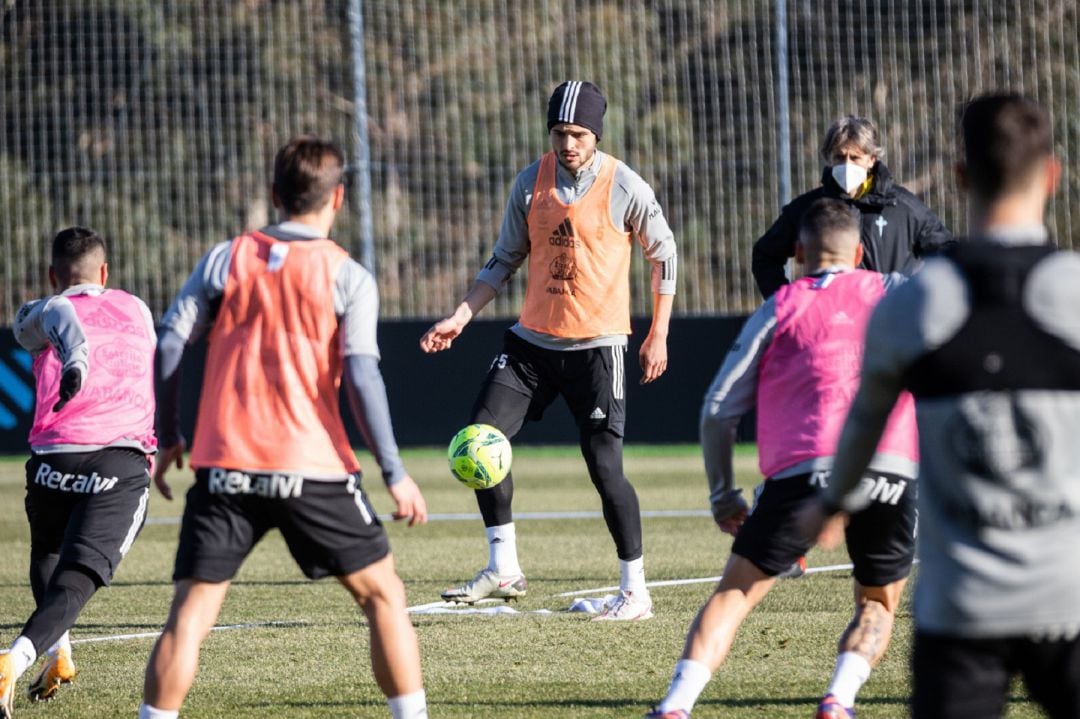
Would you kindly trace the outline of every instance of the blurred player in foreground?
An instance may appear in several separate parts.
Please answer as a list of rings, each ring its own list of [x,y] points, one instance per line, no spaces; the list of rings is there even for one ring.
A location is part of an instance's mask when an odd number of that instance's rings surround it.
[[[604,620],[642,620],[652,617],[652,603],[645,581],[640,511],[637,494],[623,471],[623,439],[626,409],[624,357],[631,327],[629,273],[634,239],[639,243],[652,267],[653,320],[639,353],[643,384],[654,382],[667,370],[667,337],[676,280],[676,249],[672,233],[650,186],[621,161],[598,150],[607,103],[597,86],[588,82],[572,81],[559,84],[548,101],[547,125],[552,150],[520,172],[512,187],[494,254],[452,314],[434,325],[420,340],[424,352],[445,351],[520,266],[528,260],[528,283],[519,321],[506,332],[502,352],[495,357],[475,403],[470,422],[492,424],[512,439],[526,421],[536,421],[560,394],[564,397],[578,425],[582,453],[602,503],[603,513],[620,562],[620,594],[597,618]],[[528,586],[518,560],[511,504],[514,488],[512,475],[493,488],[475,492],[489,542],[489,563],[471,581],[443,592],[444,600],[471,603],[486,597],[514,598],[525,595]]]
[[[874,304],[904,278],[857,269],[862,253],[857,220],[843,202],[821,198],[805,212],[800,227],[796,258],[806,266],[809,275],[782,287],[749,318],[706,395],[700,426],[713,515],[721,530],[735,536],[732,552],[717,588],[693,622],[666,697],[649,717],[676,719],[688,716],[702,690],[726,657],[741,623],[774,585],[778,576],[811,546],[795,526],[796,509],[829,480],[837,439],[856,387],[865,327]],[[846,529],[849,553],[854,564],[855,615],[840,639],[835,674],[816,716],[820,719],[852,718],[855,695],[888,647],[896,609],[914,557],[915,497],[913,482],[918,470],[913,400],[907,396],[900,401],[863,479],[859,511]],[[764,477],[751,514],[734,483],[732,453],[739,419],[756,406],[760,469]]]
[[[376,342],[378,302],[374,278],[327,236],[344,199],[343,156],[337,145],[305,135],[281,147],[274,164],[273,198],[285,221],[216,245],[204,256],[165,316],[157,356],[162,456],[153,480],[167,498],[172,496],[163,474],[171,463],[181,466],[184,444],[177,427],[180,361],[187,343],[210,325],[208,354],[191,459],[197,481],[187,494],[174,573],[175,593],[168,621],[148,663],[140,718],[175,717],[195,677],[201,643],[216,621],[231,580],[248,554],[269,529],[279,528],[296,563],[311,580],[333,575],[358,603],[368,621],[372,668],[395,719],[427,717],[416,634],[406,613],[405,589],[395,570],[386,535],[360,484],[359,465],[348,441],[337,402],[343,372],[353,412],[381,468],[399,518],[408,518],[410,526],[427,520],[424,498],[401,464],[393,434]]]
[[[1055,719],[1080,717],[1080,573],[1076,572],[1080,530],[1080,255],[1054,249],[1043,221],[1046,205],[1058,185],[1061,167],[1052,152],[1052,129],[1048,113],[1032,100],[1008,94],[982,96],[967,104],[960,124],[963,149],[957,176],[968,195],[973,235],[944,258],[931,260],[918,275],[879,305],[869,325],[861,384],[842,434],[831,484],[823,499],[806,506],[805,529],[812,536],[825,517],[844,508],[860,479],[893,403],[904,388],[915,396],[920,431],[919,550],[921,565],[914,598],[913,715],[916,719],[1001,717],[1013,675],[1022,674],[1031,696]]]
[[[80,226],[58,232],[53,241],[49,280],[58,295],[28,303],[18,311],[14,328],[17,341],[34,356],[33,371],[36,382],[36,409],[29,439],[32,455],[27,465],[26,511],[30,526],[30,581],[36,608],[8,652],[0,655],[0,717],[11,717],[15,682],[42,654],[46,663],[27,689],[31,700],[49,699],[76,675],[68,632],[94,592],[108,583],[145,523],[152,457],[157,444],[154,434],[153,360],[156,335],[151,313],[140,299],[119,289],[105,289],[108,273],[105,242],[95,231]]]

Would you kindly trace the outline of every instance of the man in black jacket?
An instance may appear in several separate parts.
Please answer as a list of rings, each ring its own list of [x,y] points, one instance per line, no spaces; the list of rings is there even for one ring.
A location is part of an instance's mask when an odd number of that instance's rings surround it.
[[[864,248],[863,268],[885,273],[896,272],[910,275],[919,265],[919,259],[939,251],[953,242],[951,235],[934,213],[905,188],[895,183],[882,160],[883,154],[876,127],[870,120],[848,115],[834,122],[827,132],[819,151],[826,165],[821,186],[796,198],[782,209],[780,216],[752,248],[752,271],[763,297],[767,298],[788,281],[784,265],[794,254],[799,222],[806,209],[816,200],[823,197],[842,199],[859,215],[861,240]]]

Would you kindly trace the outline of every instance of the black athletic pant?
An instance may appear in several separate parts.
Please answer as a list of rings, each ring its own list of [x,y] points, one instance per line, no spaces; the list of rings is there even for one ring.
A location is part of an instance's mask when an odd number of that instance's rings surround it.
[[[25,506],[30,528],[30,583],[37,607],[21,631],[34,645],[39,654],[47,651],[76,620],[83,607],[98,588],[109,583],[117,566],[143,526],[148,499],[149,467],[144,452],[126,448],[108,448],[96,451],[32,455],[26,466],[27,478]]]
[[[51,647],[63,633],[63,628],[72,626],[95,588],[90,579],[90,589],[81,600],[75,594],[82,594],[86,584],[80,582],[78,577],[66,573],[62,581],[57,571],[60,555],[55,552],[35,554],[32,549],[29,574],[32,592],[37,608],[25,625],[21,633],[33,643],[39,654]],[[56,581],[50,594],[50,582]],[[73,589],[72,596],[67,596],[69,588]],[[87,574],[76,572],[89,580]]]
[[[622,399],[607,406],[609,418],[616,422],[590,422],[587,417],[578,417],[580,447],[591,479],[601,498],[604,517],[621,560],[633,560],[642,556],[642,531],[638,498],[623,469]],[[526,377],[531,381],[518,389],[491,379],[499,371],[517,370],[517,378],[534,370],[535,365],[553,357],[557,360],[560,353],[531,346],[508,333],[506,352],[496,359],[473,408],[471,422],[492,424],[510,438],[514,437],[527,420],[537,420],[558,392],[536,376]],[[486,528],[512,522],[513,472],[493,488],[475,492]],[[592,353],[593,362],[613,353],[612,347],[578,351]],[[523,355],[547,354],[539,363],[531,356]],[[573,412],[575,401],[564,393]]]
[[[47,651],[76,621],[82,609],[101,584],[100,579],[82,567],[72,565],[54,572],[42,591],[35,587],[50,563],[47,559],[44,567],[31,566],[31,581],[37,608],[25,624],[21,634],[31,641],[39,655]],[[50,562],[55,567],[55,559]]]

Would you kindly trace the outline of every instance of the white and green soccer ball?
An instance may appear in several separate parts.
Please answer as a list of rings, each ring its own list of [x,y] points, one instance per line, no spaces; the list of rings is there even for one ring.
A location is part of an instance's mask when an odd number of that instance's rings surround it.
[[[448,459],[451,472],[460,482],[472,489],[488,489],[500,483],[509,473],[512,460],[512,452],[510,442],[500,430],[488,424],[472,424],[461,429],[451,440],[448,450]]]

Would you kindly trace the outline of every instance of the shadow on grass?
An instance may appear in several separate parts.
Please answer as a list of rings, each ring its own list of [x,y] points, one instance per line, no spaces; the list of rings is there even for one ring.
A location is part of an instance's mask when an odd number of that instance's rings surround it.
[[[816,707],[821,700],[821,695],[805,697],[781,697],[726,699],[705,699],[698,702],[697,706],[708,706],[733,708],[763,706],[807,706]],[[908,697],[870,697],[866,698],[858,697],[856,705],[897,706],[906,706],[908,702]]]
[[[708,706],[732,708],[762,706],[815,706],[821,701],[821,695],[809,697],[786,697],[726,699],[705,699],[698,702],[696,706]],[[856,704],[862,706],[905,707],[909,704],[910,696],[901,697],[857,697]],[[1030,698],[1025,695],[1009,695],[1006,701],[1011,704],[1022,704],[1030,702]]]
[[[640,701],[629,700],[621,701],[578,699],[561,700],[486,701],[468,700],[430,701],[430,707],[458,707],[473,708],[488,707],[493,712],[499,709],[516,708],[520,709],[549,707],[568,708],[580,707],[591,708],[638,709],[644,706]],[[284,701],[245,703],[245,707],[260,709],[279,707],[308,708],[356,708],[385,706],[385,701],[338,701],[316,700],[308,701],[296,700]],[[482,716],[495,716],[483,712]]]
[[[500,709],[552,708],[565,710],[575,708],[608,708],[612,710],[646,712],[652,706],[649,702],[633,699],[621,701],[581,698],[550,700],[537,699],[517,701],[439,700],[431,702],[431,707],[464,708],[490,708],[481,715],[492,716]],[[711,699],[698,702],[699,707],[705,706],[731,709],[776,706],[780,707],[817,706],[821,696],[797,697],[750,698],[723,700]],[[252,703],[245,706],[260,709],[279,707],[308,708],[368,708],[384,706],[382,701],[332,701],[328,700],[292,701],[281,701]],[[887,698],[883,697],[872,697],[858,700],[858,704],[863,706],[904,707],[908,705],[908,697]],[[1024,703],[1028,701],[1027,696],[1009,696],[1008,703]]]
[[[236,587],[281,586],[304,585],[313,584],[320,580],[311,580],[301,577],[296,579],[278,580],[233,580],[229,586]],[[172,587],[174,583],[170,580],[157,580],[153,581],[114,581],[109,586],[115,588],[120,587],[127,588],[150,587]]]
[[[149,631],[160,631],[163,626],[162,622],[136,624],[130,623],[89,623],[77,622],[72,630],[75,634],[75,639],[87,640],[95,638],[86,635],[95,632],[122,633]],[[316,625],[304,620],[290,620],[253,619],[245,621],[241,620],[224,624],[219,624],[215,627],[241,627],[253,629],[275,629],[308,628]],[[0,632],[8,630],[21,630],[25,623],[0,623]],[[339,622],[335,624],[354,627],[363,625],[345,622]],[[336,623],[330,623],[325,626],[332,626]]]

